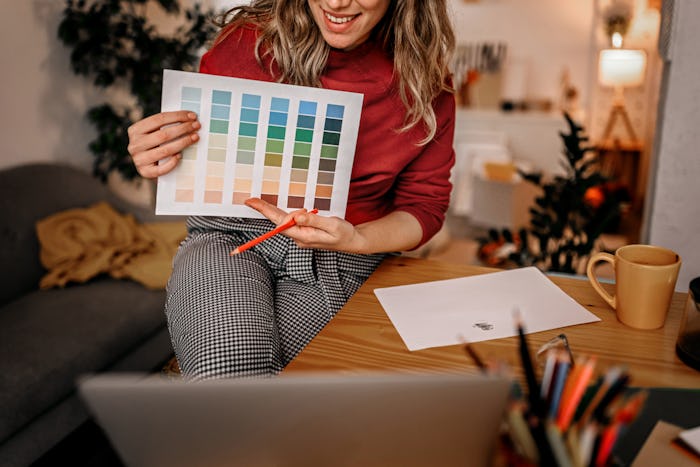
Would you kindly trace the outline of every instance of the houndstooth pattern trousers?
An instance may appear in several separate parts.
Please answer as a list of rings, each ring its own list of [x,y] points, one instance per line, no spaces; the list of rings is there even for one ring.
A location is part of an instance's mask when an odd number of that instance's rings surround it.
[[[183,376],[192,380],[244,376],[270,376],[280,372],[329,321],[376,268],[385,255],[361,255],[314,249],[300,249],[289,237],[277,235],[238,255],[230,256],[230,250],[275,227],[269,220],[214,217],[193,217],[188,220],[188,235],[181,245],[174,259],[173,270],[167,288],[166,315],[171,339]]]

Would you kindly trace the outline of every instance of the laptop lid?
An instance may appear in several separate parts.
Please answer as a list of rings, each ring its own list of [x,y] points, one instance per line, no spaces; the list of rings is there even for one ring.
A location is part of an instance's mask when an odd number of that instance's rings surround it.
[[[126,465],[131,466],[315,466],[358,465],[365,466],[460,465],[489,465],[510,386],[508,380],[472,375],[412,375],[395,373],[389,374],[342,375],[337,374],[289,375],[263,379],[232,379],[191,382],[150,375],[104,374],[81,379],[79,386],[81,395]]]

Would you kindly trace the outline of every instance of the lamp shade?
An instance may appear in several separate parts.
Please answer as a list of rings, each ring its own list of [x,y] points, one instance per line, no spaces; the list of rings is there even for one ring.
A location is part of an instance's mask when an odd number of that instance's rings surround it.
[[[599,81],[601,85],[617,87],[629,87],[638,86],[643,84],[646,66],[646,55],[643,50],[621,49],[605,49],[600,52],[599,59]]]

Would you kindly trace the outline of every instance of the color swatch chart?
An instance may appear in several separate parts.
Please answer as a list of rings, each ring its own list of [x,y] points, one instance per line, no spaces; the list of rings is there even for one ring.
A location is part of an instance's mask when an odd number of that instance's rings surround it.
[[[363,95],[354,93],[169,70],[164,70],[162,111],[189,110],[196,113],[202,126],[199,132],[200,140],[183,151],[180,163],[176,169],[158,179],[156,214],[235,216],[261,218],[259,213],[243,204],[247,198],[258,197],[287,211],[303,208],[317,208],[321,214],[344,217],[359,125]]]

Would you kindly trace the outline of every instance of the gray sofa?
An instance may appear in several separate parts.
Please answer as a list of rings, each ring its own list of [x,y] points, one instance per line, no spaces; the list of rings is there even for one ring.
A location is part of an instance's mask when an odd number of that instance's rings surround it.
[[[81,424],[88,419],[88,413],[75,393],[75,380],[81,374],[108,371],[152,371],[168,360],[172,353],[163,311],[164,291],[149,290],[136,282],[100,277],[83,284],[71,284],[61,289],[38,290],[38,282],[45,272],[39,261],[39,247],[35,231],[36,221],[59,211],[91,205],[98,201],[106,201],[121,213],[133,213],[138,221],[174,220],[167,217],[155,217],[150,209],[136,207],[112,194],[106,187],[86,172],[68,166],[55,164],[28,164],[0,171],[0,465],[29,465]]]

